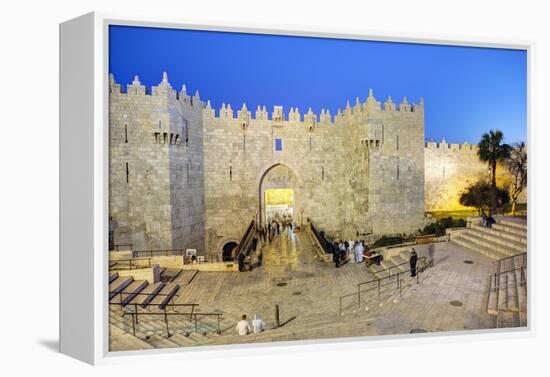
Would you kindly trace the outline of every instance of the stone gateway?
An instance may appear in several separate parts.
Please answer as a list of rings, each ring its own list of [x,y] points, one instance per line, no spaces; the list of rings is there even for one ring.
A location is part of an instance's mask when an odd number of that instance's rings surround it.
[[[405,97],[398,105],[390,97],[383,103],[379,102],[370,89],[365,103],[357,99],[333,116],[325,109],[318,116],[310,109],[302,114],[298,108],[291,108],[287,114],[279,105],[269,114],[265,106],[250,111],[245,104],[235,112],[229,104],[223,104],[217,112],[208,101],[201,101],[198,90],[193,96],[188,95],[184,85],[179,92],[172,89],[165,72],[162,81],[149,92],[136,76],[124,91],[111,75],[110,81],[109,128],[109,215],[113,219],[113,244],[131,243],[134,249],[193,249],[210,259],[222,260],[225,244],[239,240],[251,220],[256,220],[261,227],[267,223],[266,190],[287,189],[292,191],[292,221],[299,227],[309,219],[337,238],[356,239],[358,234],[382,234],[411,233],[426,224],[425,209],[443,210],[446,205],[455,205],[457,198],[449,198],[441,191],[450,180],[462,153],[473,154],[470,147],[425,144],[423,100],[410,104]],[[448,169],[443,173],[435,157],[440,155]],[[436,178],[426,177],[428,169]],[[430,181],[438,188],[432,190]]]

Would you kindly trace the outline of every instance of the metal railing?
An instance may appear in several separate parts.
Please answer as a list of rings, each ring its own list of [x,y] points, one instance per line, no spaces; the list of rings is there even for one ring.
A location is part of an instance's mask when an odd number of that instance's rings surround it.
[[[402,294],[402,276],[411,272],[410,269],[404,271],[400,269],[397,273],[391,274],[391,270],[404,265],[410,265],[409,261],[380,270],[376,272],[378,274],[387,271],[389,275],[382,278],[376,278],[365,282],[357,283],[357,292],[356,292],[339,297],[339,314],[342,315],[342,305],[343,299],[350,297],[356,297],[357,301],[357,309],[360,310],[362,302],[362,295],[372,291],[377,291],[377,296],[378,305],[381,305],[382,295],[382,288],[391,285],[395,284],[396,288],[399,292],[399,298]],[[419,283],[419,276],[421,272],[424,272],[429,265],[426,261],[426,257],[421,257],[417,259],[416,275],[416,282]],[[373,284],[373,287],[362,289],[362,287],[369,284]],[[422,266],[418,266],[418,262],[422,262]],[[363,301],[365,303],[369,301]]]
[[[239,257],[240,254],[244,254],[245,258],[249,254],[250,250],[249,246],[254,237],[255,233],[255,229],[256,229],[254,220],[252,220],[246,230],[237,246],[236,246],[234,251],[235,259]]]
[[[492,282],[493,292],[496,292],[496,309],[497,321],[496,326],[500,328],[501,316],[501,309],[499,303],[500,298],[501,282],[501,275],[513,272],[520,271],[520,279],[519,286],[522,287],[527,283],[526,279],[527,259],[527,253],[523,252],[518,254],[502,258],[492,263],[497,264],[495,273],[491,275]],[[514,263],[514,268],[508,269],[503,270],[503,263],[510,260]],[[520,267],[515,267],[516,258],[522,258],[522,263]],[[521,325],[521,314],[519,314],[520,327]]]
[[[133,244],[114,244],[112,250],[110,251],[131,251],[133,247]],[[129,249],[121,250],[119,249],[122,248],[127,248]]]
[[[110,269],[116,270],[117,264],[121,263],[122,264],[129,270],[144,268],[151,268],[152,266],[152,262],[153,257],[136,257],[138,258],[124,259],[113,260],[109,261],[114,264],[110,266]],[[140,261],[146,261],[145,265],[138,263],[134,263]]]
[[[110,305],[120,305],[123,311],[123,316],[131,316],[132,324],[132,334],[136,337],[136,327],[139,323],[139,317],[148,316],[163,316],[164,321],[166,328],[166,334],[168,338],[173,335],[170,330],[169,316],[180,316],[189,317],[188,321],[192,323],[194,322],[194,331],[198,333],[202,333],[199,329],[199,320],[205,317],[216,317],[216,333],[221,334],[220,320],[224,313],[212,312],[196,312],[195,309],[200,304],[177,304],[171,303],[164,306],[160,307],[161,311],[151,311],[141,308],[139,304],[125,305],[118,303],[110,303]],[[191,307],[190,312],[180,312],[175,310],[180,307]]]
[[[527,252],[523,252],[523,253],[516,254],[511,256],[505,257],[493,262],[493,264],[499,263],[500,264],[505,261],[512,259],[514,259],[514,260],[518,257],[522,257],[522,261],[525,266],[527,263]]]
[[[185,250],[183,249],[154,249],[152,250],[134,250],[133,252],[133,256],[134,258],[138,258],[142,256],[154,257],[155,256],[184,256],[185,254]]]
[[[310,222],[309,225],[310,230],[322,251],[326,254],[333,251],[328,249],[327,240],[323,237],[320,234],[314,225],[313,222]]]

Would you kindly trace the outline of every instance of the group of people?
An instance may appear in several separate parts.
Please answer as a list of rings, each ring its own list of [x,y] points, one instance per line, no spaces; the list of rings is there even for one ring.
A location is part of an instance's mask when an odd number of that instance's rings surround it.
[[[270,241],[276,236],[288,229],[291,231],[294,229],[294,226],[292,218],[290,214],[287,215],[277,216],[272,219],[268,220],[267,225],[262,231],[262,236],[264,237],[264,241],[268,240]]]
[[[265,330],[265,323],[257,313],[252,321],[252,325],[251,327],[247,319],[247,315],[243,313],[241,320],[237,323],[235,331],[241,336],[245,336],[252,332],[255,334],[258,334]]]
[[[481,219],[481,226],[491,228],[494,223],[496,223],[496,221],[493,217],[492,215],[487,215],[484,213],[483,212]]]
[[[345,241],[335,242],[333,246],[333,261],[336,267],[338,268],[345,264],[349,262],[362,263],[365,258],[370,258],[374,255],[365,247],[363,240],[355,241],[351,240],[349,241]],[[380,260],[376,260],[377,263],[380,263]]]
[[[383,258],[383,254],[374,254],[365,247],[363,241],[343,241],[334,243],[333,254],[333,261],[336,267],[338,268],[351,261],[357,263],[361,263],[367,258],[371,263],[375,263],[379,265]],[[409,260],[411,276],[414,277],[417,271],[416,267],[418,258],[418,254],[414,248],[411,248]],[[434,266],[435,245],[433,244],[429,244],[427,252],[427,264]]]

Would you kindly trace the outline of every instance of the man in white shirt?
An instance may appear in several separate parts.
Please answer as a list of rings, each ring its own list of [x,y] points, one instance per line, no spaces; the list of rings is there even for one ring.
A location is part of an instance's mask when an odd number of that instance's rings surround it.
[[[254,320],[252,321],[252,325],[254,334],[258,334],[262,332],[265,328],[266,325],[264,321],[260,318],[258,314],[256,314]]]
[[[246,336],[250,331],[250,326],[247,320],[247,316],[246,315],[242,315],[242,320],[237,323],[236,330],[240,336]]]

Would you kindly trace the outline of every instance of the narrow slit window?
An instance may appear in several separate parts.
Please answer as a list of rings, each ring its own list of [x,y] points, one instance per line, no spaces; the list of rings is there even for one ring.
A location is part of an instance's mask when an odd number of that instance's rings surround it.
[[[190,173],[189,162],[187,162],[186,169],[186,176],[188,185],[190,185]]]
[[[231,182],[232,180],[232,167],[230,164],[229,171],[229,176]]]
[[[397,180],[399,180],[400,176],[400,167],[398,162],[396,172]]]
[[[278,138],[276,138],[275,141],[275,151],[282,151],[282,139]]]
[[[128,162],[125,163],[126,173],[126,183],[129,183],[129,166]]]
[[[128,137],[127,124],[125,124],[125,143],[128,143]]]
[[[183,129],[185,137],[185,142],[186,146],[188,146],[189,138],[189,128],[188,121],[186,120],[184,120],[184,124]]]
[[[396,149],[399,150],[399,136],[397,136],[396,143]]]
[[[322,179],[324,182],[325,174],[324,165],[323,167],[322,165]]]

